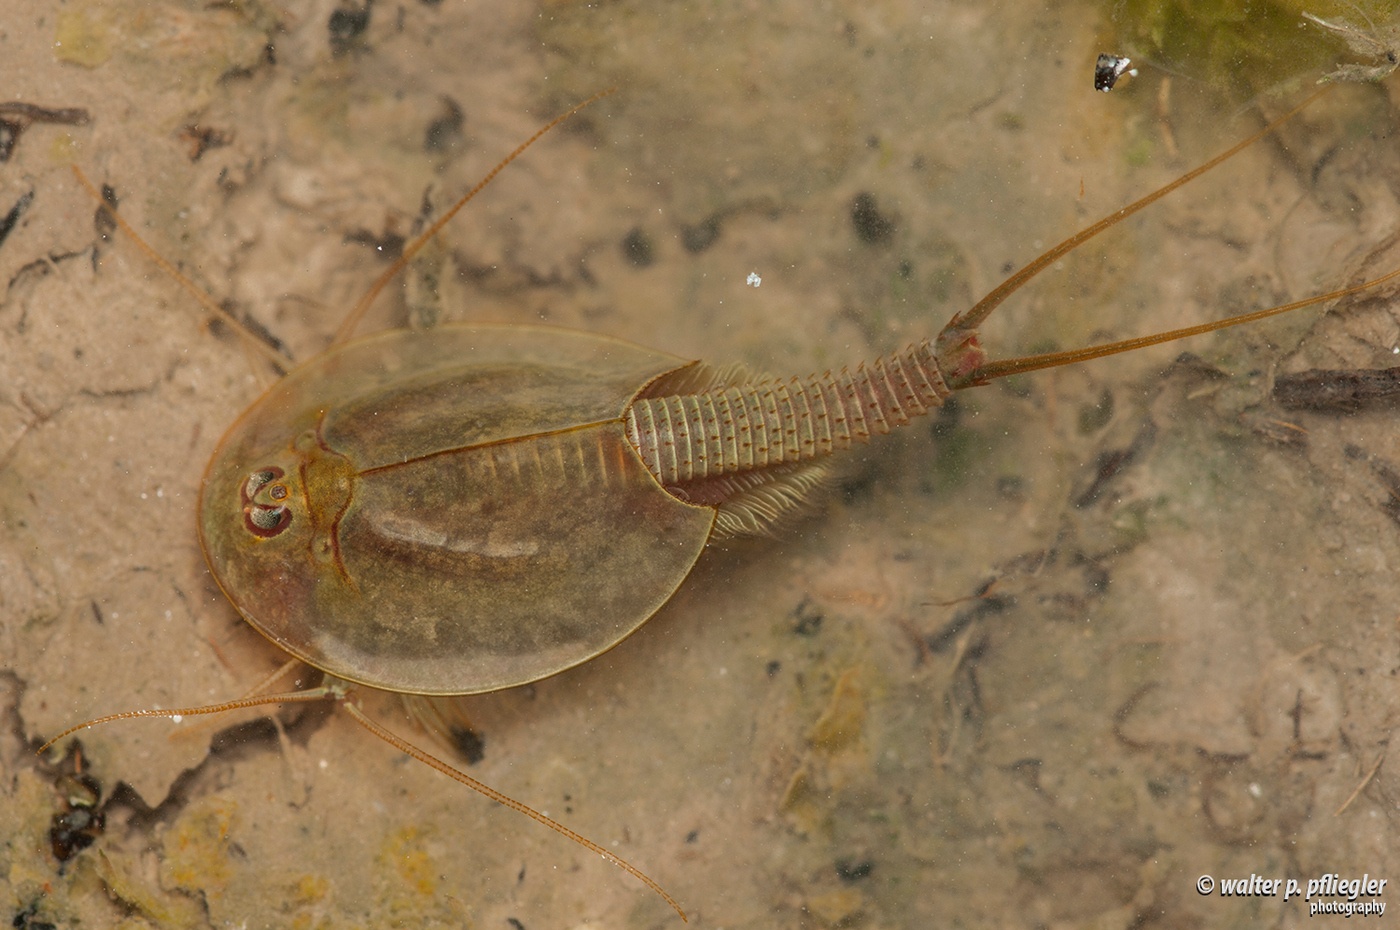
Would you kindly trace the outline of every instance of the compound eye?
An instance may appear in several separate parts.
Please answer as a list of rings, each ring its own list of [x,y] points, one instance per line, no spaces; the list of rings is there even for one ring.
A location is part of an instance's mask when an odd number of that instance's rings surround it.
[[[252,472],[246,480],[241,492],[245,526],[251,533],[261,538],[269,538],[282,532],[290,522],[292,514],[290,508],[280,502],[289,498],[289,492],[285,484],[279,480],[285,475],[281,468],[269,467]]]
[[[251,533],[262,538],[269,538],[282,532],[291,521],[291,510],[285,506],[270,507],[256,504],[250,504],[244,508],[245,526]]]

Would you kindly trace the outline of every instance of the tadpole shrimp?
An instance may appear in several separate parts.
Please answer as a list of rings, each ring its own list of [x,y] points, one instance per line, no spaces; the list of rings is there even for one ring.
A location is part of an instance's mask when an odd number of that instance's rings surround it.
[[[1069,362],[1083,360],[1092,356],[1092,349],[1078,355],[1042,359],[1035,362],[1013,362],[999,368],[994,365],[984,365],[979,361],[971,362],[960,375],[970,383],[1003,375],[1029,370],[1056,362]],[[1280,313],[1303,306],[1334,299],[1377,285],[1389,278],[1383,277],[1354,287],[1339,289],[1329,293],[1270,310],[1264,313]],[[993,292],[995,299],[985,306],[992,308],[1007,294],[1021,285],[1030,275],[1014,274],[1004,287]],[[1029,266],[1034,269],[1031,274],[1052,263],[1063,253],[1053,249],[1039,265]],[[1214,328],[1214,324],[1202,324],[1187,331],[1172,332],[1171,339]],[[256,496],[264,485],[260,484],[247,492],[251,496]],[[1120,352],[1136,346],[1136,344],[1119,346]],[[1068,247],[1073,247],[1079,240],[1067,240]],[[1194,177],[1193,173],[1183,177],[1182,183]],[[175,713],[171,711],[152,712],[153,715]],[[263,527],[259,524],[262,529],[272,528],[272,524]],[[700,595],[691,595],[692,601]],[[1139,344],[1147,344],[1148,340],[1144,340]]]

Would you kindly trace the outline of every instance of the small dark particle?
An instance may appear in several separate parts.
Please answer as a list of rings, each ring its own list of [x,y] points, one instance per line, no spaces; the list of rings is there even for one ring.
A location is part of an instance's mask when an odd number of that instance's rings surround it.
[[[775,677],[781,669],[781,662],[777,660],[770,660],[765,667],[765,674],[770,678]]]
[[[328,23],[330,45],[333,55],[340,55],[349,50],[354,44],[356,39],[365,32],[369,25],[373,0],[365,0],[364,5],[358,8],[342,6],[331,13]]]
[[[693,844],[698,841],[699,831],[697,830],[690,830],[685,837],[685,843],[689,844]]]
[[[425,133],[424,150],[429,153],[449,151],[457,146],[463,138],[464,113],[459,104],[449,97],[443,95],[440,115],[430,122]]]
[[[857,238],[868,244],[880,244],[888,241],[893,237],[896,227],[894,220],[880,213],[875,196],[867,192],[861,192],[853,199],[851,207],[851,218]]]
[[[114,216],[119,204],[119,200],[113,187],[105,183],[101,188],[102,199],[105,207],[99,207],[94,214],[94,228],[100,240],[107,241],[118,227]]]
[[[57,930],[56,925],[50,922],[34,919],[39,907],[39,899],[35,899],[24,908],[16,913],[12,921],[12,927],[16,930]]]
[[[507,917],[507,923],[515,930],[525,930],[525,925],[519,920],[513,917]],[[424,0],[424,2],[428,2],[428,0]]]
[[[958,429],[962,418],[962,405],[958,398],[954,396],[947,399],[942,406],[934,414],[929,423],[929,434],[936,441],[946,441],[952,438]]]
[[[697,254],[708,249],[718,240],[721,230],[721,223],[718,216],[712,216],[697,224],[683,226],[681,230],[681,238],[682,246],[690,253]]]
[[[621,247],[624,255],[633,266],[640,268],[648,267],[653,264],[655,260],[652,242],[640,227],[634,227],[623,239]]]
[[[1097,562],[1092,562],[1084,566],[1083,577],[1086,596],[1101,596],[1108,588],[1111,582],[1111,577],[1107,569]]]
[[[78,808],[58,813],[52,819],[49,834],[51,849],[56,859],[61,862],[66,862],[91,845],[102,831],[103,825],[102,815],[96,811]]]
[[[484,759],[485,740],[483,735],[471,728],[455,726],[450,728],[450,735],[453,746],[461,757],[470,765],[475,765]]]
[[[1387,498],[1381,505],[1379,509],[1399,525],[1400,523],[1400,474],[1387,462],[1378,458],[1372,458],[1370,463],[1372,472],[1385,488],[1388,494]]]
[[[32,189],[20,197],[0,221],[0,243],[1,245],[17,225],[20,219],[33,201],[35,195]]]
[[[0,119],[0,162],[8,161],[25,127],[16,121]]]
[[[1142,452],[1149,447],[1155,439],[1156,427],[1154,421],[1148,420],[1126,447],[1105,451],[1098,456],[1095,467],[1095,475],[1087,488],[1073,500],[1073,505],[1079,509],[1087,508],[1099,500],[1115,478],[1136,461]]]
[[[1092,403],[1082,405],[1079,409],[1077,417],[1079,432],[1084,435],[1090,435],[1100,430],[1108,424],[1112,418],[1114,411],[1114,397],[1111,391],[1105,387],[1101,392],[1098,399]]]
[[[1106,93],[1113,89],[1118,81],[1123,75],[1136,76],[1138,72],[1131,67],[1131,58],[1107,54],[1100,54],[1097,59],[1094,74],[1094,89]]]
[[[188,156],[191,162],[197,162],[207,150],[228,145],[232,139],[231,135],[214,128],[197,124],[187,124],[180,132],[179,139],[187,145]]]
[[[1274,401],[1286,409],[1301,409],[1342,413],[1353,413],[1365,407],[1391,405],[1400,401],[1400,366],[1385,369],[1335,370],[1310,370],[1276,377],[1272,394]]]
[[[1171,784],[1167,781],[1155,779],[1149,779],[1145,784],[1146,789],[1153,798],[1160,800],[1169,797],[1172,793],[1173,789]]]
[[[808,637],[814,636],[819,632],[824,621],[824,615],[808,600],[804,599],[793,612],[796,622],[793,628],[793,632],[800,636]]]
[[[219,731],[211,737],[210,748],[211,753],[217,755],[225,754],[235,757],[253,751],[257,746],[267,747],[275,745],[278,739],[278,729],[271,719],[264,717],[231,726]]]
[[[1044,768],[1044,760],[1034,757],[1025,757],[1014,761],[1005,767],[1006,771],[1019,777],[1034,790],[1038,792],[1042,791],[1041,780],[1041,773]]]
[[[1094,469],[1095,476],[1089,488],[1073,501],[1076,508],[1086,508],[1099,499],[1105,486],[1118,474],[1132,462],[1131,449],[1121,448],[1103,451],[1097,456]]]
[[[351,232],[345,236],[345,242],[360,244],[369,246],[389,260],[397,260],[402,254],[406,241],[406,237],[400,234],[386,231],[382,234],[376,234],[368,230],[360,229]]]
[[[874,861],[867,859],[858,860],[840,859],[835,862],[835,868],[838,878],[847,883],[853,883],[867,877],[872,873],[874,866]]]
[[[940,629],[924,637],[924,645],[931,653],[941,653],[951,646],[960,634],[979,619],[997,614],[1006,610],[1012,601],[1004,597],[982,595],[968,607],[958,613]]]
[[[837,491],[844,502],[849,505],[855,505],[864,498],[870,496],[875,486],[877,473],[875,469],[867,467],[855,471],[838,479],[837,486]]]
[[[276,335],[257,319],[239,309],[234,302],[226,300],[221,303],[222,308],[236,318],[242,327],[265,343],[277,353],[286,357],[290,354],[286,346]],[[223,336],[229,333],[229,327],[219,317],[209,317],[207,324],[211,332],[218,336]]]
[[[56,786],[62,796],[63,809],[54,815],[50,824],[49,837],[51,850],[58,862],[66,862],[93,843],[104,830],[104,816],[98,805],[101,793],[100,785],[91,776],[66,774],[57,779]]]

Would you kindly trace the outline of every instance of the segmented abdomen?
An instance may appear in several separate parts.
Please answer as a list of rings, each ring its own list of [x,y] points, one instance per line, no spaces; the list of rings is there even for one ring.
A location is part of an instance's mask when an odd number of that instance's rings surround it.
[[[627,412],[627,436],[649,470],[666,487],[813,461],[884,433],[941,404],[950,392],[935,361],[932,341],[926,341],[865,367],[797,379],[721,385],[692,393],[638,398]]]

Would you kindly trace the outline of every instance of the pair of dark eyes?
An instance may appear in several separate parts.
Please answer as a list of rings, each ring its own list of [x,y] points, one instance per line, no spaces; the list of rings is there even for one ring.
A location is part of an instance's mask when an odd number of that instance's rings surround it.
[[[284,504],[277,503],[270,505],[258,502],[254,499],[265,489],[268,497],[275,502],[284,500],[290,495],[286,485],[279,481],[284,475],[283,469],[272,467],[252,472],[246,481],[241,493],[245,526],[248,531],[261,538],[268,538],[278,535],[289,525],[292,515],[290,508]]]

